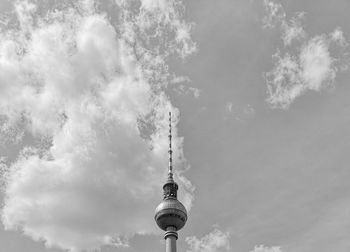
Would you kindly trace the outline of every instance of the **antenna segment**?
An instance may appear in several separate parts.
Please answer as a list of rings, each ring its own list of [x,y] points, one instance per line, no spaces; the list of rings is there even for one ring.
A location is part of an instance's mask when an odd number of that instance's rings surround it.
[[[172,133],[171,116],[171,112],[169,112],[169,136],[168,134],[169,142],[169,151],[168,149],[169,157],[169,163],[168,178],[172,180],[173,178],[173,172],[172,155]]]

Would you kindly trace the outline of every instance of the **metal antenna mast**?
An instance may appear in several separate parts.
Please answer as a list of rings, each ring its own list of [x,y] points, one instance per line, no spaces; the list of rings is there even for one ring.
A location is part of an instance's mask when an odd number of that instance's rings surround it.
[[[169,136],[168,134],[169,142],[169,151],[168,149],[169,157],[169,162],[168,179],[173,180],[173,172],[172,155],[173,151],[172,150],[172,133],[171,116],[171,112],[169,112]]]

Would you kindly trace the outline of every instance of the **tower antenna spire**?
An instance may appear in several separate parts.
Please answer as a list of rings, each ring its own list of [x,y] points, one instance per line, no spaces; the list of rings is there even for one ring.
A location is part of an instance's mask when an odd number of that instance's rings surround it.
[[[173,172],[172,155],[173,151],[172,150],[172,133],[171,116],[171,112],[169,112],[169,136],[168,134],[169,142],[169,151],[168,149],[169,157],[168,174],[168,178],[169,180],[173,180]]]

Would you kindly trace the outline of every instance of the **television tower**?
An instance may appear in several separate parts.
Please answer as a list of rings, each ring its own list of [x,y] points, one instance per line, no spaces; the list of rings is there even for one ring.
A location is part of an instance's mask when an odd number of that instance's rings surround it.
[[[161,229],[165,231],[164,238],[166,242],[166,252],[176,252],[176,241],[178,237],[177,231],[184,227],[187,220],[187,212],[185,208],[181,202],[177,200],[177,194],[178,186],[173,177],[172,154],[172,145],[171,112],[169,112],[169,152],[169,160],[168,175],[166,183],[163,186],[163,200],[158,206],[155,211],[155,220],[157,224]]]

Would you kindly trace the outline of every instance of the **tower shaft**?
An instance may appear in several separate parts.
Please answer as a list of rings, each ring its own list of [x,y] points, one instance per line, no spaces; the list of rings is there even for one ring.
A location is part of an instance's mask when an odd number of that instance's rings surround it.
[[[177,233],[176,228],[175,228],[171,226],[168,226],[166,232],[164,236],[166,243],[166,252],[176,252],[176,241],[178,237]]]
[[[176,252],[176,238],[172,236],[169,236],[166,240],[166,252]]]

